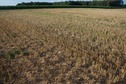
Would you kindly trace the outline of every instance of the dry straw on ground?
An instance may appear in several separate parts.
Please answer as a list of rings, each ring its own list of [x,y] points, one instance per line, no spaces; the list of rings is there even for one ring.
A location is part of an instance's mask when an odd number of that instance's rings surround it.
[[[6,84],[51,84],[49,83],[56,84],[88,84],[125,84],[126,80],[126,9],[34,9],[34,10],[31,9],[27,10],[0,10],[0,82],[4,82]]]

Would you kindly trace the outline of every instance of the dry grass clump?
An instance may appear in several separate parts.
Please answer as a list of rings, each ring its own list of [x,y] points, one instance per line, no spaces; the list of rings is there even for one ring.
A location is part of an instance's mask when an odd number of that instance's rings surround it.
[[[12,10],[0,11],[0,83],[2,82],[8,84],[12,83],[13,84],[44,84],[51,83],[58,84],[56,83],[79,84],[84,84],[82,83],[91,84],[125,84],[126,80],[126,21],[126,13],[125,9],[39,9],[33,10]]]

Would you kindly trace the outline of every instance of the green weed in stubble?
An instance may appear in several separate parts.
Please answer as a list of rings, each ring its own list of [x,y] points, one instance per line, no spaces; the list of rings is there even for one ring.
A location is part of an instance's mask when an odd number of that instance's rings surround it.
[[[5,58],[8,59],[15,59],[15,57],[21,53],[19,49],[13,49],[11,50],[7,53],[7,54]]]
[[[24,50],[22,51],[23,55],[28,56],[29,55],[29,51],[28,50]]]
[[[16,33],[12,33],[12,37],[15,38],[16,38],[17,34]]]

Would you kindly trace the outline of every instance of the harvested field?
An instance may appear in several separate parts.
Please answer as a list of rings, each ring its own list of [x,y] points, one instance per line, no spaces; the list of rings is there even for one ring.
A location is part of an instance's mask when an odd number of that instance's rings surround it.
[[[126,80],[126,9],[85,9],[78,9],[40,9],[18,10],[0,10],[0,83],[9,84],[125,84]]]

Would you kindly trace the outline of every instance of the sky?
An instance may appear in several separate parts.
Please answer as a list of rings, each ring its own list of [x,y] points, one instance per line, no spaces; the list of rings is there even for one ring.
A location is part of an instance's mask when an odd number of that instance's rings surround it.
[[[30,1],[35,2],[51,2],[64,1],[68,1],[66,0],[0,0],[0,6],[9,5],[16,5],[17,3],[26,2],[32,2]],[[126,4],[126,0],[124,0],[125,5]]]

